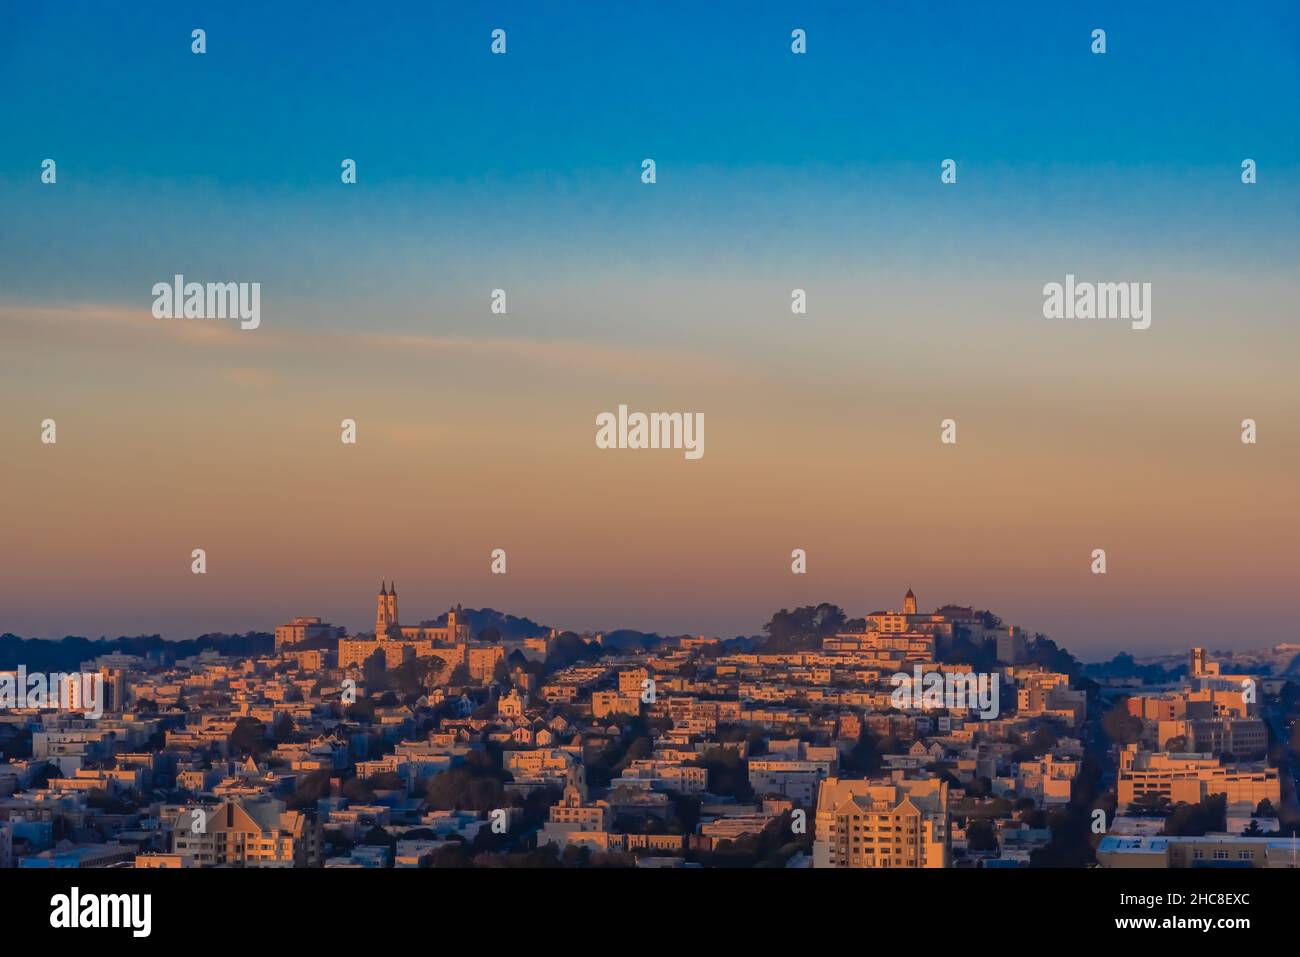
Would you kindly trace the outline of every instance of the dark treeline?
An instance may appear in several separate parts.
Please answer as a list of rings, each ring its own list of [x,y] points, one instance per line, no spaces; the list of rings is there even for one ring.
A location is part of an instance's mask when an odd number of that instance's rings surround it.
[[[67,636],[60,640],[27,639],[8,633],[0,635],[0,670],[12,670],[23,664],[29,671],[75,671],[81,663],[109,653],[124,653],[166,662],[194,655],[207,650],[214,650],[224,655],[245,656],[271,653],[275,641],[271,633],[249,632],[241,635],[217,633],[205,634],[196,638],[173,641],[164,639],[158,635],[90,639],[78,636]]]

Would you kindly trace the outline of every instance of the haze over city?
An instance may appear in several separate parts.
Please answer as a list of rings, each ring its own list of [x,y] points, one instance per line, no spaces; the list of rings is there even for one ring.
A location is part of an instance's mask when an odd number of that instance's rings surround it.
[[[753,634],[776,608],[826,600],[862,614],[912,584],[938,599],[998,608],[1082,655],[1266,645],[1295,638],[1290,597],[1299,560],[1296,328],[1297,151],[1294,7],[1267,3],[1249,18],[1217,17],[1206,3],[1172,19],[1117,5],[1106,11],[1113,42],[1105,56],[1074,55],[1095,13],[1029,7],[1006,19],[952,4],[935,36],[921,8],[829,9],[805,18],[815,55],[789,56],[785,15],[747,9],[742,43],[722,10],[644,19],[565,17],[517,6],[511,54],[497,58],[468,41],[491,29],[482,11],[450,8],[409,23],[358,10],[347,33],[279,11],[204,10],[213,45],[203,58],[169,38],[192,27],[189,12],[84,9],[76,22],[34,14],[9,36],[0,65],[7,147],[0,156],[0,422],[7,458],[0,526],[11,561],[0,583],[6,630],[44,637],[261,629],[306,609],[349,624],[377,573],[401,580],[417,606],[487,605],[575,629],[630,627],[667,633]],[[700,410],[709,420],[707,456],[609,452],[593,446],[594,416],[619,405]],[[1044,321],[1041,288],[1068,273],[1152,283],[1153,325]],[[262,283],[261,327],[152,318],[149,289],[174,274]],[[957,445],[939,444],[939,423],[950,416],[961,426]],[[1258,186],[1239,183],[1242,155],[1261,164]],[[490,549],[509,551],[509,575],[489,575]],[[35,173],[44,155],[61,164],[53,189]],[[358,161],[356,187],[337,183],[343,156]],[[58,446],[36,441],[44,418],[59,421]],[[942,158],[955,156],[961,179],[940,188]],[[659,162],[653,189],[637,181],[643,156]],[[807,549],[808,575],[789,575],[791,549]],[[1089,574],[1092,549],[1108,550],[1107,576]],[[210,554],[206,577],[188,571],[194,547]],[[338,443],[341,419],[357,421],[357,445]],[[807,290],[807,315],[789,314],[793,287]],[[510,293],[506,316],[487,309],[494,288]],[[1238,441],[1245,417],[1260,424],[1256,446]],[[54,57],[59,76],[28,83]]]

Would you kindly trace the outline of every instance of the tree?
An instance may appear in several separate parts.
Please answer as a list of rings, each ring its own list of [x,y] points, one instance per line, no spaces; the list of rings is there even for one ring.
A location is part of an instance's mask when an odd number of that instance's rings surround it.
[[[351,802],[355,804],[372,804],[375,799],[375,794],[366,781],[356,777],[352,777],[343,782],[342,793]]]
[[[1138,796],[1130,805],[1130,812],[1136,816],[1163,817],[1167,815],[1171,800],[1165,796],[1152,793],[1145,793]]]
[[[86,803],[88,807],[109,814],[129,814],[135,811],[135,806],[129,802],[121,800],[98,788],[91,788],[86,795]]]
[[[992,825],[986,820],[980,819],[971,821],[967,829],[967,842],[970,850],[980,852],[997,852],[1000,847]]]
[[[368,698],[359,698],[345,709],[345,715],[349,720],[359,722],[369,722],[373,719],[375,711],[375,703]]]
[[[838,606],[827,603],[822,603],[816,606],[803,606],[791,610],[781,609],[763,626],[767,637],[763,647],[766,652],[818,648],[823,637],[832,636],[844,626],[847,617]]]
[[[1127,712],[1126,699],[1120,701],[1103,716],[1102,723],[1103,730],[1108,738],[1115,743],[1123,745],[1138,742],[1141,738],[1143,723],[1141,719]]]
[[[330,791],[331,771],[327,769],[321,769],[309,773],[302,778],[297,785],[296,789],[287,802],[288,807],[295,810],[300,810],[314,808],[320,799],[329,795]]]
[[[473,866],[473,859],[466,844],[459,840],[453,840],[446,845],[437,849],[432,856],[431,867],[436,868],[469,868]]]
[[[1166,818],[1161,834],[1169,836],[1202,836],[1211,831],[1223,831],[1225,827],[1226,813],[1226,794],[1216,794],[1208,797],[1197,804],[1178,803]]]
[[[437,774],[430,779],[426,787],[426,799],[434,810],[469,810],[485,812],[504,807],[509,803],[505,795],[503,784],[508,778],[507,773],[492,763],[490,758],[480,752],[471,752],[463,764]]]
[[[745,801],[752,799],[755,795],[749,781],[745,763],[740,757],[738,750],[734,748],[709,748],[702,754],[698,763],[708,770],[708,784],[710,792],[714,794],[732,796],[738,800]]]
[[[581,846],[573,844],[567,844],[560,855],[560,864],[565,867],[585,867],[589,865],[591,858],[591,849],[587,846]]]
[[[384,771],[369,777],[365,782],[372,792],[377,791],[406,791],[406,780],[396,773],[389,771]]]
[[[1030,867],[1061,868],[1074,868],[1081,867],[1095,859],[1090,837],[1091,833],[1091,814],[1089,809],[1081,804],[1072,803],[1065,808],[1054,812],[1047,818],[1052,837],[1047,846],[1034,849],[1030,856]]]
[[[396,847],[397,839],[382,827],[376,825],[371,828],[360,841],[361,845],[376,846],[384,846],[391,849]]]
[[[296,727],[292,719],[288,713],[282,713],[276,721],[273,730],[272,735],[276,742],[282,743],[287,742],[292,740],[296,732]]]
[[[1020,762],[1036,760],[1056,746],[1059,737],[1049,726],[1039,726],[1029,738],[1012,752],[1013,760]]]
[[[230,736],[229,743],[232,750],[242,754],[255,754],[269,749],[266,737],[266,729],[264,723],[258,719],[250,717],[241,717],[237,722]]]
[[[1029,662],[1042,665],[1053,671],[1069,674],[1072,678],[1079,671],[1079,662],[1065,650],[1058,647],[1054,641],[1042,634],[1035,634],[1033,640],[1028,644],[1027,655]]]
[[[841,771],[847,776],[856,777],[865,777],[878,771],[882,764],[880,740],[874,733],[863,727],[856,745],[841,757],[840,764]]]

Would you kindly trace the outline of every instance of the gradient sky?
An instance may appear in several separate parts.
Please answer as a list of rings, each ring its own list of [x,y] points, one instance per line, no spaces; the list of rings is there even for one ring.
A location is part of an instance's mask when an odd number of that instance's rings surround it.
[[[1291,600],[1299,573],[1300,11],[1296,5],[899,3],[53,4],[10,10],[0,40],[0,630],[38,636],[264,630],[297,613],[367,628],[380,576],[397,579],[404,622],[434,616],[451,603],[496,607],[563,627],[753,634],[776,608],[829,599],[854,614],[897,605],[909,585],[923,604],[969,603],[1056,638],[1080,656],[1299,641]],[[1043,320],[1041,287],[1065,276],[1153,283],[1153,327]],[[151,318],[151,286],[178,272],[197,280],[262,282],[262,328]],[[595,449],[595,415],[618,407],[705,413],[706,456]],[[939,421],[958,420],[958,446],[939,445]],[[793,547],[809,550],[809,575],[789,574]],[[491,548],[509,552],[507,576],[488,574]],[[209,574],[189,574],[191,548],[207,548]],[[809,315],[789,314],[793,287],[808,289]],[[58,420],[58,446],[39,444],[39,421]],[[343,417],[359,421],[358,446],[338,442]],[[489,292],[508,291],[509,316],[489,314]],[[1109,574],[1089,574],[1090,551],[1107,548]],[[808,30],[808,55],[789,53],[791,28]],[[489,54],[492,28],[508,30],[509,54]],[[1259,445],[1239,443],[1244,417],[1259,421]],[[339,184],[342,158],[358,161],[358,185]],[[939,163],[957,159],[958,184],[940,185]],[[39,183],[43,158],[57,159],[58,185]],[[208,54],[190,54],[192,28],[207,29]],[[1107,29],[1108,54],[1090,54],[1092,28]],[[1257,186],[1239,183],[1245,157],[1260,164]],[[658,184],[640,184],[642,158],[658,161]]]

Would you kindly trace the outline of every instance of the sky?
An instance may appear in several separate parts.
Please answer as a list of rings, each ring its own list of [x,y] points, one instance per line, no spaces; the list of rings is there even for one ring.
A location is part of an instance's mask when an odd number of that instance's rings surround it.
[[[8,12],[0,57],[0,630],[36,637],[261,630],[303,613],[359,629],[370,626],[379,579],[397,579],[404,622],[434,617],[452,603],[501,609],[561,627],[752,635],[780,607],[831,600],[853,615],[897,606],[910,586],[924,607],[968,603],[1053,637],[1082,658],[1300,640],[1290,602],[1300,565],[1297,295],[1300,291],[1300,10],[1294,3],[1224,4],[714,3],[141,4],[31,4]],[[1152,327],[1043,318],[1043,287],[1065,278],[1152,283]],[[261,282],[262,325],[154,318],[152,286],[179,273],[191,280]],[[594,416],[618,409],[704,413],[706,454],[597,449]],[[808,551],[808,574],[790,574],[793,548]],[[507,574],[490,574],[492,549],[507,550]],[[791,314],[793,288],[807,290],[808,314]],[[342,419],[357,421],[357,444],[339,442]],[[939,443],[944,418],[957,421],[957,444]],[[1246,417],[1258,422],[1258,444],[1239,441]],[[1107,574],[1090,573],[1094,548],[1107,550]],[[807,31],[807,54],[790,52],[792,29]],[[39,441],[44,418],[57,421],[57,444]],[[357,161],[357,183],[339,182],[343,159]],[[1258,183],[1240,182],[1244,158],[1256,160]],[[192,29],[206,30],[207,53],[191,53]],[[196,547],[208,554],[206,575],[189,571]],[[489,311],[496,288],[507,290],[507,314]],[[507,54],[490,53],[495,28],[506,30]],[[57,161],[57,183],[41,183],[43,159]],[[939,181],[944,159],[957,161],[957,183]],[[1106,29],[1106,54],[1091,53],[1093,29]],[[655,159],[657,182],[641,183],[642,159]]]

